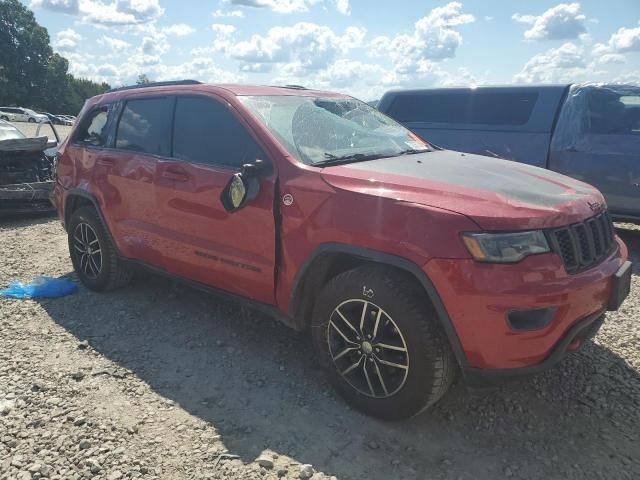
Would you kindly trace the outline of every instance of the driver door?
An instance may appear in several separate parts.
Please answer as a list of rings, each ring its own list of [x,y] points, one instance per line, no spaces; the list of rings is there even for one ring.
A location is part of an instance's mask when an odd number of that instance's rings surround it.
[[[245,124],[227,107],[212,97],[201,95],[177,96],[175,109],[172,158],[158,160],[156,175],[156,201],[164,239],[164,268],[170,272],[210,286],[270,304],[274,304],[275,226],[273,206],[276,174],[259,178],[260,186],[257,197],[235,212],[227,212],[221,201],[222,191],[244,163],[251,163],[258,159],[267,160]]]

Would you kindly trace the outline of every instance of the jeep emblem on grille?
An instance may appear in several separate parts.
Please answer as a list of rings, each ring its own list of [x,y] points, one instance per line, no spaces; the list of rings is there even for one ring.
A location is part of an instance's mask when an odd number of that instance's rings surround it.
[[[602,209],[602,203],[598,202],[587,202],[592,211],[596,212]]]

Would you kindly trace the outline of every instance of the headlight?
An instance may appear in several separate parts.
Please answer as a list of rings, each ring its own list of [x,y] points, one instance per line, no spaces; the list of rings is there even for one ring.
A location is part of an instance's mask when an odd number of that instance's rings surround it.
[[[467,233],[463,234],[462,238],[467,248],[475,260],[483,262],[500,263],[514,263],[519,261],[527,256],[551,251],[543,231],[526,231],[528,232],[504,233]]]

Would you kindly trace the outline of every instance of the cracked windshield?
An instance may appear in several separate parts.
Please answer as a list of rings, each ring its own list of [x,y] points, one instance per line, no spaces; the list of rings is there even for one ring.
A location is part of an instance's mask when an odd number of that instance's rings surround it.
[[[429,146],[408,130],[370,106],[354,99],[293,96],[246,96],[239,98],[277,138],[290,154],[306,164],[329,164],[335,162],[365,160],[428,151]]]

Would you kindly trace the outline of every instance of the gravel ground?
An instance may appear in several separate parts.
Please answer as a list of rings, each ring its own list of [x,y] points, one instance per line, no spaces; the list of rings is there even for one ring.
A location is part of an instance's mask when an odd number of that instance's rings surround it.
[[[138,275],[131,287],[100,295],[83,289],[68,298],[41,301],[0,299],[0,480],[9,479],[254,479],[299,478],[382,479],[640,479],[640,280],[635,269],[632,294],[619,312],[610,314],[595,341],[569,357],[551,372],[492,390],[470,390],[458,383],[436,407],[413,419],[394,423],[379,422],[349,409],[330,389],[312,359],[310,343],[305,335],[293,332],[275,321],[229,302],[148,274]],[[39,274],[74,278],[67,251],[65,233],[57,221],[49,217],[0,222],[0,286],[13,279],[28,280]],[[640,266],[640,229],[628,226],[620,231]]]

